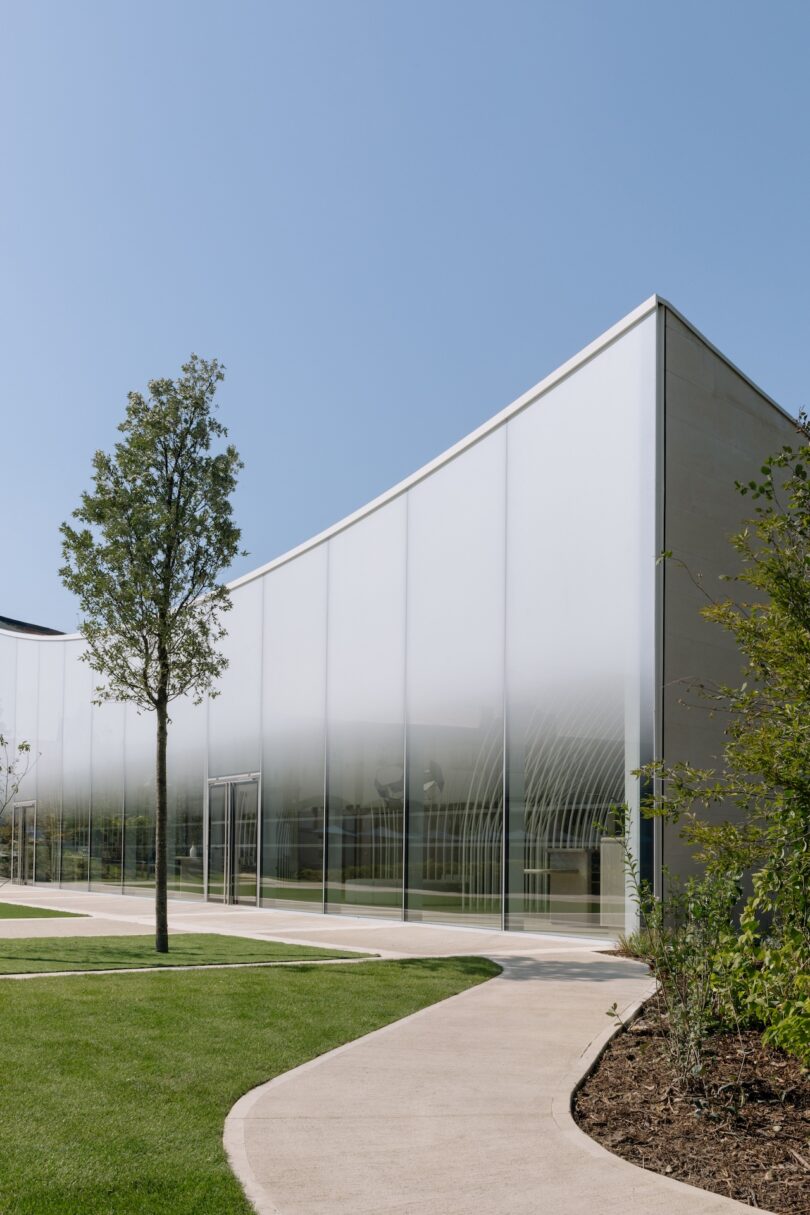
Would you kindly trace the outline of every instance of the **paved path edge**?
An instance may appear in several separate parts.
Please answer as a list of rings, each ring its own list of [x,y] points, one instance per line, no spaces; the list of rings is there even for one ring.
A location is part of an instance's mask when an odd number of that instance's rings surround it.
[[[581,1128],[574,1118],[573,1109],[578,1092],[597,1069],[603,1056],[616,1037],[635,1021],[656,989],[656,981],[652,979],[647,994],[619,1011],[619,1019],[594,1038],[583,1051],[575,1067],[561,1083],[553,1095],[551,1102],[551,1116],[559,1130],[575,1148],[595,1158],[610,1162],[613,1168],[620,1166],[625,1170],[641,1173],[654,1178],[672,1192],[694,1197],[703,1196],[710,1200],[711,1210],[730,1215],[741,1215],[758,1210],[764,1215],[775,1215],[763,1208],[756,1208],[702,1187],[697,1187],[627,1161],[600,1144]],[[274,1208],[271,1215],[279,1215]]]
[[[635,1020],[656,988],[652,979],[645,995],[619,1010],[620,1021],[609,1025],[586,1045],[575,1064],[558,1086],[551,1098],[550,1115],[558,1130],[576,1150],[626,1174],[631,1188],[634,1179],[643,1176],[658,1187],[694,1200],[696,1215],[750,1215],[755,1208],[722,1195],[638,1166],[609,1151],[579,1127],[572,1114],[576,1093],[593,1073],[613,1039]],[[286,1215],[275,1203],[266,1187],[254,1174],[245,1144],[245,1130],[254,1108],[268,1092],[370,1040],[392,1032],[398,1028],[441,1009],[451,1002],[474,996],[477,991],[500,977],[495,975],[489,979],[334,1048],[251,1089],[238,1099],[227,1115],[223,1131],[223,1144],[229,1164],[257,1215]],[[494,956],[489,958],[501,968],[501,973],[508,968],[508,959]],[[761,1208],[762,1215],[775,1215]]]
[[[272,1200],[266,1188],[254,1174],[245,1145],[244,1130],[254,1106],[261,1101],[267,1092],[332,1059],[351,1050],[360,1044],[384,1035],[406,1024],[423,1017],[453,1001],[461,1000],[474,994],[482,987],[499,978],[504,968],[501,961],[494,957],[487,959],[499,966],[499,972],[482,982],[427,1006],[334,1048],[249,1090],[233,1105],[226,1118],[223,1131],[223,1143],[230,1166],[257,1215],[283,1215]]]

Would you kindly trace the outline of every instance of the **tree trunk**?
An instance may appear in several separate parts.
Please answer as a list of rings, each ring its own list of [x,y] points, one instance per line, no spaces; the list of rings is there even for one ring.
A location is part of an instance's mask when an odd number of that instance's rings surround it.
[[[160,697],[156,710],[157,723],[156,774],[155,866],[155,948],[158,953],[169,953],[167,909],[167,754],[168,704],[166,699]]]

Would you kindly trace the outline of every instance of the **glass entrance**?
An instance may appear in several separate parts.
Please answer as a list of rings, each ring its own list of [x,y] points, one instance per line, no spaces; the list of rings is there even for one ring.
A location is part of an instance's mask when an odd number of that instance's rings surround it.
[[[208,865],[207,898],[211,901],[227,903],[257,904],[258,780],[254,778],[223,778],[209,782],[208,815]]]
[[[11,851],[11,876],[13,881],[23,884],[33,883],[35,874],[36,820],[36,805],[33,801],[24,803],[15,803],[13,807]]]

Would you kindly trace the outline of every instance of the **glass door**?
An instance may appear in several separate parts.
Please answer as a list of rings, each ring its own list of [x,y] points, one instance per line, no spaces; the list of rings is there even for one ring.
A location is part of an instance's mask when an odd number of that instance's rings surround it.
[[[238,903],[255,905],[257,901],[258,857],[258,779],[249,778],[222,778],[209,782],[208,815],[208,869],[207,896],[208,900],[231,904]]]
[[[226,886],[229,785],[224,783],[209,785],[208,817],[208,877],[207,898],[212,901],[226,902]]]
[[[256,904],[257,884],[258,782],[250,781],[231,785],[233,861],[232,903]]]
[[[13,809],[11,858],[11,875],[13,881],[23,884],[34,882],[35,866],[36,824],[36,805],[33,801],[25,803],[15,803]]]

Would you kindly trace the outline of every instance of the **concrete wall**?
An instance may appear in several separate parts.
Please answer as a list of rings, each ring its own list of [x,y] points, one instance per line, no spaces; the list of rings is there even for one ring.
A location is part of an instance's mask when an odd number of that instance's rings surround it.
[[[720,575],[735,572],[740,563],[728,539],[754,511],[754,504],[735,490],[735,482],[757,477],[764,459],[786,443],[796,444],[795,425],[671,310],[665,308],[664,428],[664,547],[685,563],[693,576],[713,599],[740,593],[733,585],[720,581]],[[722,717],[712,718],[688,687],[695,678],[738,683],[742,660],[730,635],[698,614],[707,597],[683,570],[668,561],[664,573],[662,732],[664,758],[669,762],[682,759],[703,767],[717,766],[725,738]],[[662,862],[674,872],[687,872],[691,866],[677,827],[661,824]],[[683,698],[697,707],[687,708]]]

